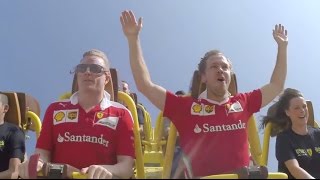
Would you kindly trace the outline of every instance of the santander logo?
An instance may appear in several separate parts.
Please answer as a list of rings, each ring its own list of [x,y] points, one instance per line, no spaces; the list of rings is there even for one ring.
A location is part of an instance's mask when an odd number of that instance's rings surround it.
[[[224,131],[232,131],[244,129],[246,128],[246,123],[244,123],[240,120],[239,119],[238,123],[230,124],[213,125],[209,125],[208,123],[202,124],[202,127],[200,127],[197,123],[194,128],[194,133],[198,134],[202,132],[203,133],[221,132]]]
[[[74,142],[78,143],[85,142],[97,144],[104,145],[102,146],[108,147],[109,141],[107,141],[101,133],[100,137],[93,136],[81,135],[73,135],[69,133],[71,132],[66,132],[61,136],[59,133],[57,140],[57,142],[61,143],[68,142]]]

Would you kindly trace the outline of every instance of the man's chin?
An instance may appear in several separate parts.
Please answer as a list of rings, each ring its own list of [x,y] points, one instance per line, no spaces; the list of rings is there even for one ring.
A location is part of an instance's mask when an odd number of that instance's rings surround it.
[[[88,91],[93,91],[97,89],[93,86],[83,86],[85,87],[81,87],[81,90],[85,92]]]

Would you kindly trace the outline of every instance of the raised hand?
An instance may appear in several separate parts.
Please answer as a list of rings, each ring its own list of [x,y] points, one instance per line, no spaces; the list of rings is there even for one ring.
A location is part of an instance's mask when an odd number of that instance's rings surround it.
[[[273,36],[279,47],[280,46],[287,45],[288,43],[287,31],[284,27],[283,25],[279,24],[280,25],[275,25],[275,29],[273,31]]]
[[[135,17],[132,11],[123,11],[120,17],[121,25],[122,23],[122,27],[124,34],[128,37],[126,38],[133,37],[137,37],[142,27],[142,18],[140,17],[138,21],[139,22],[137,22]]]

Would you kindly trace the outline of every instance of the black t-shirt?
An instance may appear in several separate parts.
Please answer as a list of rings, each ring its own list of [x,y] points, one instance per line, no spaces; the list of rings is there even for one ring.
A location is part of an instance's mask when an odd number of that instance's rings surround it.
[[[20,128],[13,124],[6,122],[3,123],[5,124],[0,125],[0,172],[7,170],[8,170],[9,166],[9,162],[11,158],[18,158],[22,161],[24,160],[25,148],[25,135],[23,131]]]
[[[287,168],[284,163],[285,162],[292,159],[296,159],[298,162],[300,167],[302,168],[315,178],[320,179],[320,129],[311,127],[308,127],[308,135],[299,135],[294,132],[291,128],[281,133],[277,136],[276,143],[276,155],[278,162],[278,171],[288,174],[289,179],[295,178],[291,174]]]

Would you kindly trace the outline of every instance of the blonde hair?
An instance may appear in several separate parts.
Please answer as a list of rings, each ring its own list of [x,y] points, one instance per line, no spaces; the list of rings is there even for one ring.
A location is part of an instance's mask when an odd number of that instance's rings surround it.
[[[88,51],[87,51],[83,54],[83,58],[87,56],[96,56],[102,58],[104,61],[105,66],[107,66],[104,68],[110,69],[110,66],[109,61],[105,53],[104,52],[97,49],[92,49]]]
[[[201,58],[200,63],[198,65],[198,69],[201,75],[202,74],[205,72],[206,66],[206,62],[209,58],[210,57],[216,55],[220,55],[220,54],[224,56],[226,59],[229,64],[230,69],[232,72],[232,65],[231,61],[227,58],[224,55],[221,51],[217,50],[211,50],[207,52],[206,52],[203,58]]]

